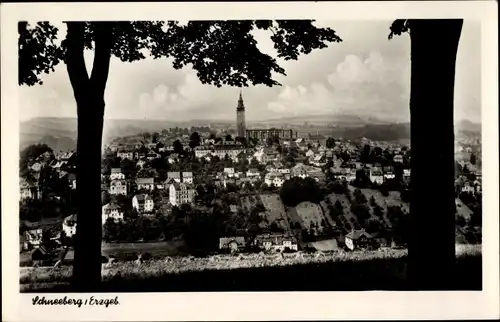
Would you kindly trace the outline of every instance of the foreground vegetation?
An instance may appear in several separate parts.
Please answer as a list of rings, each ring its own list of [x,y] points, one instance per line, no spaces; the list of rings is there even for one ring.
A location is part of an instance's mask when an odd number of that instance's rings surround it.
[[[401,290],[408,289],[406,279],[406,250],[382,249],[377,251],[361,252],[299,253],[268,255],[259,254],[228,256],[216,256],[204,258],[183,257],[146,261],[141,264],[134,262],[121,262],[103,265],[103,280],[100,291],[105,292],[154,292],[183,291],[314,291]],[[71,267],[55,268],[21,268],[21,292],[72,292],[69,281],[71,277]],[[480,290],[482,286],[482,258],[480,245],[458,245],[457,250],[457,268],[454,274],[455,290]]]

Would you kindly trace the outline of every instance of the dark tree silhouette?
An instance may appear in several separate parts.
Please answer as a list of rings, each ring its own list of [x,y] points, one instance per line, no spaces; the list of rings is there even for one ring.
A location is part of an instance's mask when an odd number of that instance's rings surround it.
[[[455,226],[454,159],[454,92],[456,57],[463,23],[463,19],[446,19],[420,20],[396,20],[391,27],[390,37],[408,32],[411,40],[411,87],[410,92],[411,136],[411,187],[413,195],[410,206],[411,220],[411,229],[408,241],[409,263],[409,274],[410,282],[415,289],[426,290],[450,289],[451,285],[455,261]],[[433,129],[433,144],[428,144],[427,136],[428,129]],[[439,175],[435,176],[432,169],[440,169]]]
[[[182,144],[179,140],[175,140],[173,143],[173,148],[175,153],[181,155],[184,153],[184,148]]]
[[[326,147],[330,149],[335,147],[335,139],[331,137],[329,137],[328,139],[327,137],[326,143]]]
[[[300,54],[308,54],[313,50],[327,47],[327,43],[342,41],[330,28],[316,28],[311,20],[273,21],[204,21],[190,22],[183,26],[174,21],[166,22],[151,21],[93,22],[66,22],[67,34],[60,47],[56,42],[58,29],[47,22],[39,22],[33,28],[26,22],[18,23],[19,41],[19,85],[33,85],[42,83],[41,74],[52,72],[59,62],[65,62],[77,105],[78,127],[77,154],[77,179],[78,213],[83,215],[78,216],[73,277],[74,287],[80,291],[91,291],[97,288],[101,278],[101,235],[102,231],[100,181],[102,130],[105,105],[104,96],[109,70],[111,55],[115,56],[125,63],[145,59],[144,52],[149,52],[154,58],[173,57],[173,67],[179,69],[190,64],[203,84],[242,86],[262,84],[268,86],[281,85],[271,77],[273,73],[285,75],[284,69],[278,65],[277,60],[259,51],[251,32],[254,28],[272,31],[271,39],[280,58],[287,60],[296,60]],[[95,49],[95,54],[90,78],[85,65],[84,49]]]
[[[470,158],[470,162],[472,165],[476,165],[477,159],[475,154],[473,153],[471,153]]]
[[[200,145],[201,139],[201,138],[198,132],[193,132],[190,137],[190,141],[189,146],[192,148],[194,148]]]

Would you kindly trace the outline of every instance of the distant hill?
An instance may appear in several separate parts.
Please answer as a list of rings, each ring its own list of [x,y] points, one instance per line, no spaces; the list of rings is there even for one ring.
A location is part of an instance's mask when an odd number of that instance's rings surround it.
[[[372,125],[366,125],[362,127],[348,128],[343,131],[343,138],[355,140],[356,139],[367,138],[371,140],[378,141],[394,141],[401,140],[410,139],[410,123],[404,123],[400,124]]]
[[[316,114],[312,115],[306,115],[286,117],[281,118],[277,119],[271,119],[249,122],[250,123],[267,124],[271,123],[276,124],[303,125],[304,123],[320,125],[352,126],[361,126],[371,124],[390,124],[391,122],[386,121],[373,117],[361,117],[357,115],[341,114],[336,115],[330,114]]]
[[[392,123],[374,118],[362,118],[351,115],[309,115],[266,120],[257,122],[253,121],[246,122],[249,127],[256,126],[277,126],[285,124],[301,133],[318,132],[312,127],[303,128],[305,123],[322,127],[328,126],[329,130],[324,134],[353,140],[365,137],[372,140],[385,141],[393,141],[410,140],[410,123]],[[45,143],[55,150],[71,150],[76,149],[77,129],[77,118],[52,118],[48,117],[31,119],[20,124],[20,145],[21,149],[31,144],[38,143]],[[142,119],[144,120],[121,119],[123,120],[105,120],[104,136],[103,140],[105,144],[119,137],[129,136],[144,132],[153,132],[172,127],[188,128],[192,126],[210,124],[224,126],[232,125],[233,122],[219,120],[195,120],[182,122]],[[456,124],[456,132],[480,133],[481,125],[464,119]],[[320,132],[324,132],[325,127]]]
[[[457,122],[455,126],[455,127],[458,131],[475,132],[481,132],[481,124],[479,123],[475,123],[468,120],[462,120],[458,122]]]
[[[77,131],[77,118],[36,118],[20,123],[20,148],[22,149],[31,144],[40,143],[44,143],[48,145],[56,151],[63,150],[71,150],[76,149]],[[160,131],[165,128],[178,126],[189,127],[187,124],[158,120],[105,120],[103,140],[105,144],[109,142],[115,138],[133,135],[143,132],[149,132]]]

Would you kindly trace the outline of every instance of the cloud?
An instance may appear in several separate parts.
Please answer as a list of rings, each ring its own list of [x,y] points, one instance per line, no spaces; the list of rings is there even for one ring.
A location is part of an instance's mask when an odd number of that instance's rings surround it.
[[[235,102],[229,101],[229,93],[235,90],[227,87],[214,90],[214,86],[202,84],[194,72],[187,72],[178,84],[169,86],[162,83],[156,86],[151,91],[140,93],[138,103],[143,117],[150,118],[164,118],[180,120],[187,120],[191,118],[203,118],[207,117],[227,114],[230,104]],[[211,115],[207,115],[206,110],[211,110]]]
[[[410,72],[410,44],[408,36],[398,37],[388,42],[387,35],[391,21],[349,22],[334,21],[317,24],[332,26],[345,41],[300,57],[298,61],[286,61],[281,64],[288,76],[277,75],[276,79],[284,85],[280,87],[253,86],[243,89],[247,120],[257,120],[295,115],[347,113],[408,121],[409,80]],[[147,118],[177,120],[202,119],[234,119],[239,89],[231,87],[218,88],[214,86],[201,84],[195,72],[188,68],[177,70],[173,69],[171,59],[156,59],[148,58],[134,63],[124,63],[112,57],[106,92],[106,118]],[[480,26],[465,22],[457,59],[456,88],[456,114],[476,119],[480,116],[481,97],[480,70]],[[20,98],[22,118],[42,116],[76,116],[76,104],[65,66],[62,62],[56,67],[56,71],[48,75],[42,75],[44,82],[43,86],[21,87]],[[255,37],[261,50],[275,57],[275,50],[267,32],[256,32]],[[89,70],[92,65],[92,52],[85,52],[85,59]],[[63,23],[61,33],[66,29]]]
[[[407,119],[409,115],[408,109],[409,87],[409,64],[403,61],[395,61],[387,62],[381,54],[375,51],[370,53],[364,60],[360,55],[349,54],[334,68],[334,72],[326,76],[323,82],[314,82],[308,86],[302,85],[292,87],[287,85],[279,94],[276,100],[271,101],[268,105],[269,110],[276,112],[285,112],[289,111],[293,114],[345,113],[363,115],[372,115],[383,114],[394,119]]]

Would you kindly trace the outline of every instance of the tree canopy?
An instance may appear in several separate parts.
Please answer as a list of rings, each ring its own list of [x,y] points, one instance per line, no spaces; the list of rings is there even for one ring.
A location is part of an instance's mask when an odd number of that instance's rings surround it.
[[[184,25],[174,21],[65,22],[79,27],[77,31],[83,35],[83,49],[94,49],[96,38],[106,30],[110,48],[109,53],[124,62],[131,62],[143,59],[149,54],[156,59],[163,57],[173,57],[173,67],[179,69],[190,64],[203,84],[241,86],[263,84],[269,86],[280,85],[273,77],[273,73],[285,75],[285,71],[273,57],[261,52],[251,31],[256,30],[271,30],[271,39],[278,54],[277,57],[286,60],[297,60],[300,54],[308,54],[313,50],[327,47],[327,42],[342,42],[333,29],[315,27],[312,20],[235,20],[233,21],[191,21]],[[59,29],[48,22],[39,22],[33,26],[21,21],[18,25],[19,33],[19,84],[32,85],[44,83],[40,74],[52,72],[61,61],[65,61],[68,47],[68,37],[59,43],[57,39]]]

